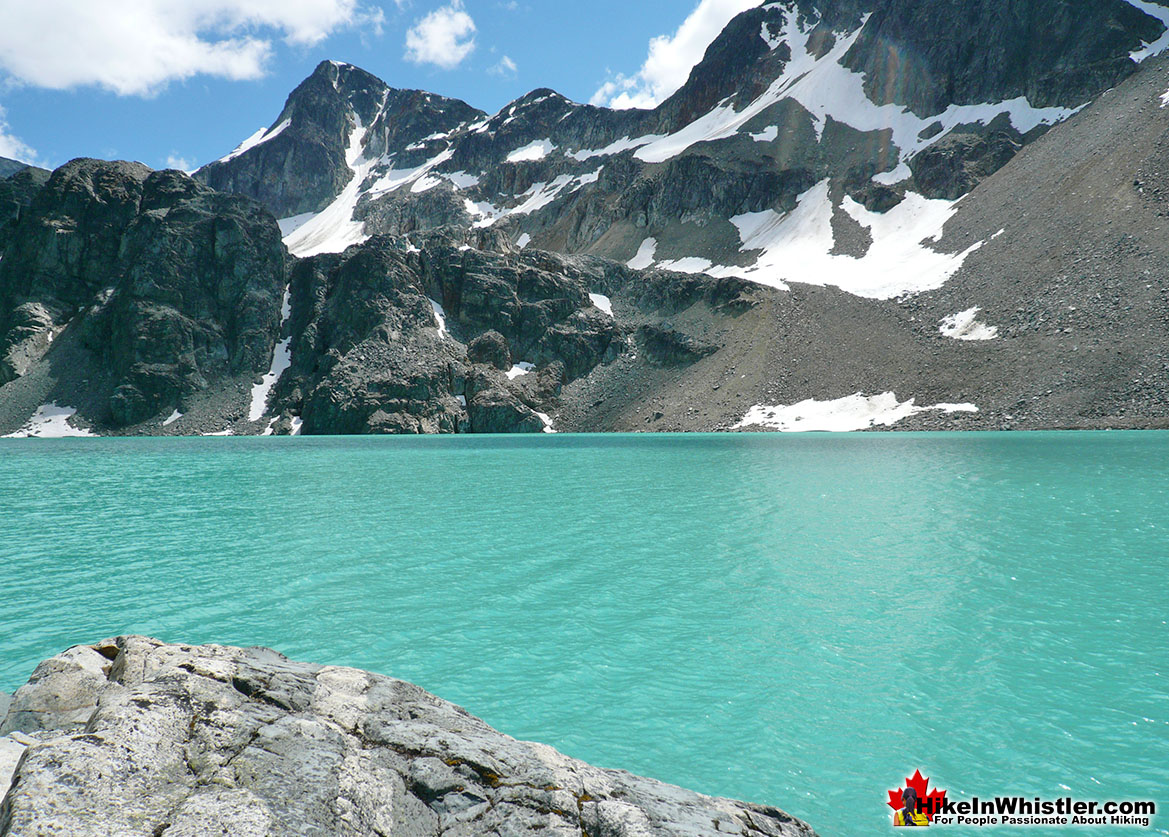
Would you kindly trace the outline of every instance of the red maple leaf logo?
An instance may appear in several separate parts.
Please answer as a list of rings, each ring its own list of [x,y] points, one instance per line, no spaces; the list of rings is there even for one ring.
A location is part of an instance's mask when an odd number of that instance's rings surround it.
[[[928,777],[923,777],[920,770],[916,770],[912,778],[906,778],[906,787],[912,788],[916,791],[919,802],[919,810],[926,815],[927,819],[932,822],[935,814],[939,812],[946,799],[946,791],[937,789],[929,790],[928,785],[929,781]],[[902,797],[903,787],[888,791],[888,805],[895,810],[901,810],[904,805]]]

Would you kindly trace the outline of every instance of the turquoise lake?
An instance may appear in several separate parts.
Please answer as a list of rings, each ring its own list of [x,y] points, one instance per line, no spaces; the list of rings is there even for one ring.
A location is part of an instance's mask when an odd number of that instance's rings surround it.
[[[1169,802],[1169,433],[931,434],[0,440],[0,691],[18,688],[39,661],[74,644],[132,631],[172,641],[269,645],[297,659],[356,666],[410,680],[464,707],[511,736],[545,742],[575,757],[721,795],[777,805],[809,821],[824,836],[883,834],[891,818],[885,795],[918,769],[956,799],[1000,794]],[[1035,829],[1023,833],[1118,834],[1115,828]],[[1169,808],[1145,832],[1169,835]],[[951,834],[996,834],[996,829],[950,829]]]

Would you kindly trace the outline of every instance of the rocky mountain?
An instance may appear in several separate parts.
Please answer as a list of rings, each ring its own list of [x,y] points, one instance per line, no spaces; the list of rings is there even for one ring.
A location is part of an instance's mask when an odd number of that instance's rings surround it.
[[[850,0],[828,3],[790,0],[763,4],[736,17],[713,43],[684,86],[653,111],[613,111],[574,103],[550,90],[535,90],[489,117],[458,102],[412,91],[394,91],[358,68],[326,61],[293,93],[272,128],[196,175],[207,184],[255,197],[284,219],[290,249],[296,256],[336,250],[372,234],[400,234],[446,225],[499,230],[519,246],[604,256],[641,265],[745,277],[777,286],[793,281],[837,286],[869,297],[886,297],[943,283],[961,260],[934,260],[894,283],[871,284],[872,264],[852,265],[829,257],[840,252],[877,258],[886,249],[903,250],[941,229],[952,202],[1011,159],[1021,147],[1138,69],[1139,60],[1161,49],[1169,8],[1123,0],[1032,0],[926,3],[916,0]],[[785,259],[786,241],[799,232],[780,220],[799,205],[830,218],[834,237],[805,244],[799,260]],[[302,197],[295,205],[271,190],[286,187]],[[331,199],[328,212],[300,217]],[[323,179],[302,188],[308,175]]]
[[[836,0],[763,3],[732,20],[677,92],[654,110],[613,110],[574,103],[551,90],[536,90],[489,116],[463,103],[420,91],[396,90],[354,66],[324,61],[291,95],[273,123],[189,179],[115,163],[114,184],[67,187],[89,163],[71,163],[43,184],[32,169],[0,181],[0,246],[9,239],[0,268],[0,433],[36,434],[55,421],[105,432],[325,433],[777,428],[781,429],[1159,426],[1163,424],[1165,204],[1160,186],[1169,5],[1138,0]],[[290,256],[270,273],[243,333],[234,308],[201,303],[157,319],[132,312],[174,305],[179,251],[211,281],[204,227],[245,208],[248,217],[278,228]],[[201,224],[153,224],[135,185],[162,182],[202,206]],[[144,299],[113,308],[93,301],[133,272]],[[247,258],[275,265],[270,238],[247,235]],[[54,247],[57,212],[79,249]],[[150,253],[149,236],[183,243]],[[183,322],[180,340],[159,324]],[[155,270],[173,278],[144,288]]]
[[[41,664],[0,715],[0,832],[9,837],[55,833],[74,835],[267,835],[271,834],[354,835],[611,835],[615,837],[727,834],[816,837],[810,826],[777,808],[706,796],[621,771],[596,768],[540,744],[513,740],[461,709],[410,684],[359,670],[294,662],[269,649],[171,645],[131,636],[73,648]]]

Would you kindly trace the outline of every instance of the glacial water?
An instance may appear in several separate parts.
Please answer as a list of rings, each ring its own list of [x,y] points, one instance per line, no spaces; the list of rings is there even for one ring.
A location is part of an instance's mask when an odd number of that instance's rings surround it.
[[[885,794],[918,768],[954,798],[1001,795],[1169,800],[1169,436],[1163,433],[418,438],[0,440],[0,690],[15,690],[40,660],[72,644],[133,631],[175,641],[270,645],[297,659],[357,666],[415,681],[517,737],[539,740],[601,766],[620,767],[706,792],[779,805],[811,822],[825,836],[882,834],[890,822]],[[1029,833],[1115,834],[1115,829],[1039,829]],[[1151,833],[1169,834],[1168,809],[1155,820]]]

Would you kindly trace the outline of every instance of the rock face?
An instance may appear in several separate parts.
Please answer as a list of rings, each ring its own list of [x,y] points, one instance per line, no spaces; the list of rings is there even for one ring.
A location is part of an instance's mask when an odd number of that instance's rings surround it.
[[[593,307],[588,292],[624,272],[612,263],[540,253],[517,253],[499,241],[500,251],[466,246],[461,232],[441,232],[407,238],[377,237],[342,254],[316,256],[301,261],[292,273],[292,366],[278,385],[277,403],[290,413],[301,415],[306,433],[540,432],[545,426],[537,413],[550,411],[560,386],[613,359],[624,346],[623,333],[612,318]],[[509,379],[511,357],[528,365]]]
[[[19,161],[8,158],[0,157],[0,179],[7,178],[16,173],[29,167],[28,165]]]
[[[21,754],[0,809],[0,833],[10,837],[56,833],[73,835],[237,835],[559,835],[759,835],[815,837],[811,827],[778,809],[709,797],[619,771],[599,769],[566,757],[547,746],[510,739],[459,708],[407,683],[353,669],[297,663],[267,649],[175,646],[140,637],[121,637],[95,646],[78,646],[42,664],[16,694],[0,732],[0,780],[14,752]]]
[[[254,374],[267,370],[279,329],[281,297],[286,283],[286,256],[275,219],[250,199],[216,192],[175,171],[153,172],[140,164],[76,160],[58,169],[21,210],[0,265],[0,384],[24,376],[42,359],[49,360],[57,339],[89,357],[102,374],[89,380],[88,392],[69,395],[104,401],[103,407],[90,410],[89,419],[114,426],[130,425],[179,405],[184,398],[225,377]]]
[[[353,176],[346,159],[351,131],[361,131],[363,151],[372,155],[404,148],[430,135],[450,131],[483,115],[463,102],[419,91],[390,89],[383,81],[351,65],[325,61],[292,92],[275,122],[249,149],[203,167],[196,176],[204,183],[222,191],[246,194],[260,201],[280,218],[323,209],[345,186]]]

